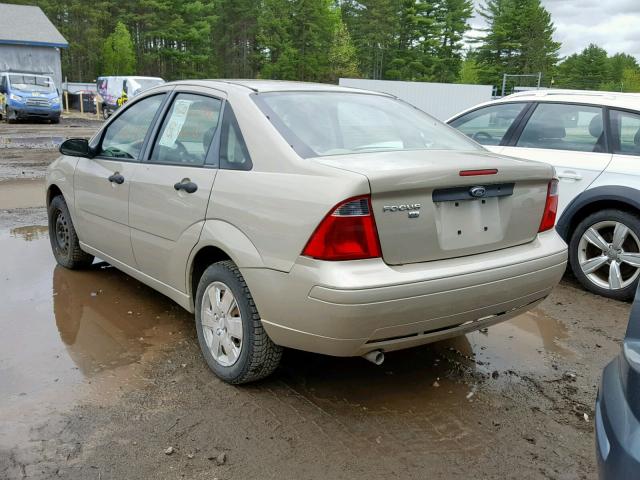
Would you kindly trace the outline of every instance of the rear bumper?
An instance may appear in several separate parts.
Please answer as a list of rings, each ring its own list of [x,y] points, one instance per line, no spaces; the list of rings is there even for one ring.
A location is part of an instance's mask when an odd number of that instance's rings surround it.
[[[243,274],[252,293],[267,332],[275,343],[292,348],[339,356],[356,356],[378,349],[390,351],[419,345],[466,333],[513,317],[531,308],[547,296],[560,279],[566,267],[566,245],[554,230],[541,234],[531,243],[499,251],[459,258],[400,266],[389,266],[380,259],[346,262],[326,262],[300,257],[289,273],[265,269],[243,269]]]
[[[629,405],[621,380],[620,357],[617,357],[605,368],[596,405],[595,419],[596,429],[596,452],[601,480],[626,479],[638,478],[640,474],[640,421],[633,413]]]

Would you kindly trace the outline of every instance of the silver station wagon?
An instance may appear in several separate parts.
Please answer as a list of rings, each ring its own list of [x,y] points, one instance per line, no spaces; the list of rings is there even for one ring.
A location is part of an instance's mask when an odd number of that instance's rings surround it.
[[[182,81],[150,89],[121,108],[91,140],[69,139],[61,147],[62,156],[50,165],[47,175],[47,200],[51,243],[57,263],[72,269],[88,267],[96,256],[161,292],[195,315],[197,335],[206,362],[219,377],[233,384],[264,378],[278,366],[283,346],[337,356],[363,356],[379,365],[386,352],[416,346],[479,329],[521,314],[543,300],[560,279],[567,263],[566,245],[553,229],[558,200],[553,168],[546,164],[494,155],[460,133],[407,104],[388,95],[327,85],[268,81]]]

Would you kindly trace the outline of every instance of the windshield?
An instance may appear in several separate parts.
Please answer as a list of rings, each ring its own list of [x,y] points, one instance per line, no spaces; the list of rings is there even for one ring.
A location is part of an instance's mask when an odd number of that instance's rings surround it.
[[[18,90],[22,90],[44,92],[52,92],[56,90],[55,85],[51,77],[34,75],[14,74],[9,75],[9,80],[11,87]]]
[[[460,133],[404,102],[385,96],[354,93],[312,92],[275,92],[252,96],[256,103],[270,119],[279,132],[302,158],[365,152],[415,150],[483,150],[480,146]]]

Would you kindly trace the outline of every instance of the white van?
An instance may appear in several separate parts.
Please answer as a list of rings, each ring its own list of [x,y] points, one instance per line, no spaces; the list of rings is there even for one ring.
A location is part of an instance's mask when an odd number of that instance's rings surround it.
[[[129,99],[148,89],[165,83],[164,79],[157,77],[131,76],[106,76],[97,78],[97,90],[102,100],[98,99],[101,105],[103,116],[106,119],[119,107]]]

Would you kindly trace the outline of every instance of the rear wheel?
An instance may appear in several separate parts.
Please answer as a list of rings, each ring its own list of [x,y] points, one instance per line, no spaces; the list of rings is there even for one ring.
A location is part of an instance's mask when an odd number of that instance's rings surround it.
[[[256,307],[250,292],[237,266],[231,261],[224,261],[213,264],[205,270],[198,285],[196,297],[196,326],[199,343],[206,362],[216,375],[230,384],[240,384],[258,380],[268,376],[278,367],[282,354],[282,348],[274,344],[264,330]]]
[[[88,267],[92,264],[94,257],[91,255],[81,250],[77,234],[73,225],[67,205],[63,197],[58,194],[51,202],[48,208],[48,218],[49,236],[54,256],[58,264],[69,269],[79,269]]]
[[[633,298],[640,278],[640,219],[637,215],[623,211],[610,209],[600,211],[587,216],[575,229],[570,240],[569,251],[570,265],[575,276],[585,288],[597,294],[614,299],[625,300]]]

